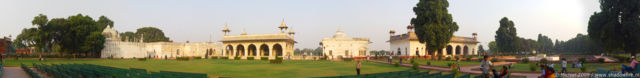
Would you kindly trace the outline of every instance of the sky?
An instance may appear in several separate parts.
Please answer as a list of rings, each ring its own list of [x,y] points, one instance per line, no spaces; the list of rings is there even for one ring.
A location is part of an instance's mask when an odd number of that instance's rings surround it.
[[[296,48],[317,48],[323,37],[332,37],[339,27],[350,37],[371,38],[370,50],[388,50],[389,30],[396,30],[397,34],[407,32],[406,26],[410,24],[409,20],[415,16],[412,9],[419,0],[99,0],[0,0],[0,36],[17,35],[25,28],[36,27],[30,23],[37,14],[44,14],[50,18],[65,18],[69,16],[79,14],[88,15],[96,19],[103,15],[114,21],[114,26],[117,31],[122,32],[130,31],[135,32],[136,28],[147,27],[156,27],[164,31],[165,35],[175,42],[218,42],[222,36],[221,30],[225,24],[229,25],[232,35],[239,35],[243,29],[249,34],[260,34],[279,33],[278,27],[284,18],[289,28],[295,31]],[[518,36],[536,40],[538,34],[546,35],[555,40],[568,40],[580,33],[587,34],[587,26],[590,15],[600,10],[598,0],[449,0],[449,6],[448,11],[459,26],[459,30],[453,35],[471,37],[471,33],[478,33],[479,43],[487,49],[487,43],[494,40],[495,32],[499,26],[498,22],[501,18],[506,17],[514,21]]]

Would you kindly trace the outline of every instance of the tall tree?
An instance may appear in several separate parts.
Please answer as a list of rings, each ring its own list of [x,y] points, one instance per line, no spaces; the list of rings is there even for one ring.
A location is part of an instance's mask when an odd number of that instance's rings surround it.
[[[516,29],[514,26],[514,25],[513,21],[510,20],[506,17],[504,17],[499,21],[500,25],[500,26],[496,33],[495,39],[497,47],[499,47],[499,49],[496,49],[500,52],[513,52],[517,50],[518,50],[520,42],[518,41],[519,37],[517,36]]]
[[[13,43],[16,49],[17,48],[26,48],[35,46],[35,43],[38,31],[37,28],[26,28],[22,30],[22,31],[16,38],[13,42]]]
[[[590,38],[591,38],[601,45],[603,45],[607,51],[611,52],[620,50],[634,54],[640,51],[640,17],[640,0],[600,0],[600,8],[601,12],[596,12],[590,17],[588,27],[588,31]]]
[[[499,48],[498,46],[497,46],[495,41],[492,41],[488,43],[489,51],[493,53],[497,53]]]
[[[164,35],[163,31],[157,28],[153,27],[145,27],[137,29],[135,34],[136,38],[137,39],[141,39],[140,36],[144,36],[143,38],[144,42],[160,42],[169,41],[169,38]]]
[[[418,38],[421,43],[428,43],[425,45],[429,52],[435,52],[435,50],[440,50],[446,46],[450,41],[452,37],[454,32],[458,31],[458,26],[456,22],[453,21],[451,13],[449,14],[447,9],[449,5],[448,0],[420,0],[413,9],[417,17],[411,19],[411,24],[415,26],[415,32]]]
[[[108,18],[104,16],[100,16],[97,22],[99,24],[97,24],[100,29],[103,29],[107,26],[109,26],[113,28],[114,22],[109,19]]]
[[[479,45],[478,48],[478,52],[481,53],[485,53],[486,52],[482,45]]]
[[[539,45],[537,49],[535,49],[539,52],[543,52],[542,53],[548,52],[547,53],[551,51],[553,47],[553,41],[548,37],[541,34],[538,34],[538,36],[537,41]]]

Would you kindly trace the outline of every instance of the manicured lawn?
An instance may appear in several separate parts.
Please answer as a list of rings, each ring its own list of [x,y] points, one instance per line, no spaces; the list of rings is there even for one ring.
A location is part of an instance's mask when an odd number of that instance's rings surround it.
[[[447,63],[454,63],[455,65],[456,61],[444,60],[438,60],[422,59],[417,59],[414,61],[421,65],[427,65],[427,62],[431,62],[432,67],[433,66],[448,67]],[[478,65],[482,63],[478,61],[460,61],[460,65],[464,66],[473,65]],[[410,63],[410,61],[408,61],[405,59],[403,59],[402,63]],[[394,59],[393,62],[396,63],[394,62],[399,62],[399,59]],[[386,59],[382,59],[380,60],[387,61],[387,59]]]
[[[273,78],[295,78],[318,77],[328,76],[349,75],[355,75],[355,62],[344,62],[322,61],[290,61],[286,60],[281,64],[269,64],[269,61],[253,60],[227,60],[205,59],[185,61],[171,60],[148,60],[144,61],[134,60],[123,60],[101,59],[48,59],[45,61],[39,61],[36,59],[24,59],[18,60],[10,59],[6,59],[5,66],[19,66],[21,62],[29,66],[33,63],[52,64],[79,63],[83,63],[101,65],[122,68],[139,68],[146,69],[150,71],[172,71],[183,72],[206,73],[210,76],[223,76],[241,78],[262,78],[266,77]],[[407,67],[395,67],[391,65],[362,61],[361,74],[376,73],[409,70],[411,69]]]
[[[589,72],[595,72],[596,70],[596,68],[601,68],[609,70],[611,70],[615,68],[618,72],[619,71],[621,66],[624,63],[584,63],[583,66],[586,67],[586,71]],[[529,63],[516,63],[518,64],[514,64],[514,68],[510,69],[510,71],[531,71]],[[573,68],[572,69],[571,64],[567,64],[567,71],[570,72],[581,72],[580,68],[576,67],[577,68]],[[560,72],[562,69],[561,63],[554,63],[554,69],[556,72]],[[540,70],[539,65],[536,70],[536,72],[540,72]],[[498,70],[502,69],[502,67],[497,67],[494,69]]]

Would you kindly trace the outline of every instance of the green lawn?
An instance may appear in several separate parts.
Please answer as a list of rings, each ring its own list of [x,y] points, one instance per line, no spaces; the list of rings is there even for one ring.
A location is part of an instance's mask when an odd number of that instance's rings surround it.
[[[422,59],[417,59],[415,60],[418,64],[423,65],[427,65],[427,62],[431,62],[431,66],[435,66],[448,67],[447,63],[456,63],[456,61],[442,60],[438,60]],[[482,63],[478,61],[462,61],[461,60],[460,65],[464,66],[473,65],[478,65]],[[408,61],[405,59],[403,59],[402,63],[410,63],[410,61]],[[399,59],[394,59],[393,62],[396,63],[394,62],[399,62]],[[389,60],[385,59],[378,59],[386,62]]]
[[[586,71],[588,72],[592,72],[596,71],[596,68],[601,68],[609,70],[616,69],[619,71],[623,63],[584,63],[583,66],[586,67]],[[529,63],[516,63],[518,64],[514,64],[514,68],[510,69],[510,71],[531,71]],[[571,64],[567,64],[567,71],[570,72],[581,72],[580,68],[576,67],[577,68],[571,68]],[[560,72],[562,69],[562,67],[560,63],[554,63],[554,69],[556,72]],[[536,70],[536,72],[539,72],[540,70],[539,65]],[[502,69],[502,67],[497,67],[494,69],[498,70]]]
[[[5,66],[19,66],[21,62],[29,66],[33,63],[54,64],[77,63],[83,63],[101,65],[122,68],[142,68],[151,71],[172,71],[183,72],[206,73],[210,76],[226,76],[244,78],[262,78],[266,77],[287,78],[317,77],[345,75],[355,75],[355,62],[344,62],[322,61],[289,61],[285,60],[282,64],[271,64],[267,61],[255,60],[226,60],[206,59],[185,61],[171,60],[148,60],[144,61],[134,60],[122,60],[100,59],[49,59],[45,61],[39,61],[36,59],[24,59],[18,60],[10,59],[6,59]],[[396,71],[409,70],[411,69],[407,67],[395,67],[391,65],[363,61],[362,63],[361,74],[375,73]]]

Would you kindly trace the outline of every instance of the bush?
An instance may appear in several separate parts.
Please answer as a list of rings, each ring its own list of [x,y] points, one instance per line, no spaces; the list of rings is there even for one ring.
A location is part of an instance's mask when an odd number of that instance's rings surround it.
[[[259,59],[264,60],[269,60],[268,57],[262,57]]]
[[[445,60],[448,60],[446,61],[453,59],[450,57],[446,57]]]
[[[549,61],[545,58],[542,58],[539,62],[543,64],[547,64],[548,62]]]
[[[417,59],[411,58],[410,61],[410,63],[415,63],[415,60]]]
[[[413,63],[412,69],[413,67],[414,70],[418,70],[419,68],[419,64],[417,63]]]
[[[189,59],[188,57],[176,57],[177,60],[186,61],[190,60]]]
[[[219,58],[221,59],[229,59],[229,57],[222,56],[222,57]]]
[[[146,58],[140,58],[137,60],[142,61],[146,61],[148,59]]]
[[[353,61],[353,58],[343,58],[344,61]]]
[[[500,60],[494,58],[494,59],[489,60],[493,62],[498,62]]]
[[[586,58],[579,58],[579,61],[584,63],[585,61],[586,63]]]
[[[584,66],[580,67],[581,72],[586,72],[586,68],[587,67]]]
[[[397,67],[399,67],[400,66],[399,62],[396,62],[394,66]]]
[[[471,61],[472,57],[468,57],[464,60],[468,61]]]
[[[526,58],[524,58],[520,61],[523,63],[528,63],[529,61],[529,59],[525,57]]]
[[[254,60],[256,58],[252,57],[247,57],[247,60]]]
[[[447,63],[447,66],[450,67],[454,64],[452,63]]]
[[[603,58],[598,58],[598,60],[597,58],[598,62],[603,63],[605,62],[605,59]]]
[[[618,59],[618,62],[622,62],[623,63],[632,61],[630,60],[632,59],[628,56],[617,55],[613,55],[612,57]]]
[[[276,59],[274,60],[270,60],[270,63],[273,64],[281,64],[283,60],[282,57],[276,57]]]
[[[240,60],[241,58],[239,56],[235,56],[234,59],[235,60]]]
[[[539,68],[538,67],[535,63],[529,63],[530,68],[529,66],[530,70],[531,71],[535,71]]]
[[[212,56],[211,59],[218,59],[218,57],[216,56]]]
[[[195,59],[202,59],[202,57],[198,56],[196,57],[193,58]]]
[[[429,61],[428,60],[426,64],[428,65],[431,65],[431,62]]]

